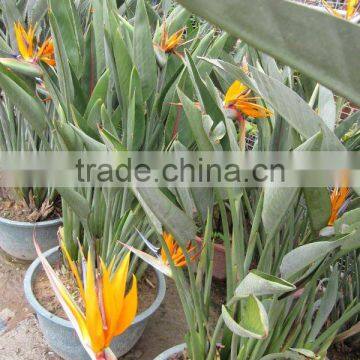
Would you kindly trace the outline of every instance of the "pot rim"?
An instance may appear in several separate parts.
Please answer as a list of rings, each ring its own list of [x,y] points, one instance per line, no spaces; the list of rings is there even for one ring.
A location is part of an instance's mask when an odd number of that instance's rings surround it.
[[[0,224],[3,224],[15,227],[28,228],[32,228],[30,229],[37,228],[43,228],[62,224],[62,218],[60,218],[52,220],[47,220],[39,222],[26,222],[16,221],[0,217]]]
[[[74,328],[70,321],[61,318],[51,313],[42,306],[38,301],[35,296],[33,292],[33,283],[34,277],[41,264],[38,258],[31,264],[25,275],[24,282],[24,290],[27,300],[32,307],[37,313],[55,323],[64,327],[73,329]],[[151,306],[141,313],[136,316],[131,326],[135,325],[142,322],[153,315],[158,308],[159,308],[165,297],[166,289],[166,283],[164,275],[160,272],[154,269],[158,280],[157,293],[156,299],[154,301]],[[44,253],[44,257],[48,257],[59,251],[59,247],[54,247],[56,248],[51,249]]]
[[[178,354],[186,349],[187,347],[186,343],[184,343],[170,348],[157,356],[154,360],[168,360],[170,356],[172,356]]]

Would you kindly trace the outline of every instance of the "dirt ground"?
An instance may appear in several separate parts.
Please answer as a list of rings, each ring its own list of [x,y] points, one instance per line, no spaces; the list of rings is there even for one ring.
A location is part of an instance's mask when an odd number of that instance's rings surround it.
[[[38,328],[36,320],[24,297],[23,290],[23,278],[28,265],[14,262],[0,252],[0,360],[61,360],[46,345]],[[172,282],[167,281],[166,299],[149,324],[142,338],[132,351],[121,359],[128,360],[151,360],[166,349],[184,342],[184,335],[186,331],[186,326],[180,302]]]

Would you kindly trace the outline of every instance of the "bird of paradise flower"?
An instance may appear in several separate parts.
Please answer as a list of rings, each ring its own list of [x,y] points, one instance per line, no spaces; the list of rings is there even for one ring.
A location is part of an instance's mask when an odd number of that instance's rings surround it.
[[[62,246],[63,252],[69,264],[71,270],[76,280],[83,303],[85,308],[85,312],[82,311],[62,283],[42,253],[36,241],[35,246],[40,260],[47,275],[54,291],[65,312],[75,329],[82,344],[92,360],[116,360],[116,356],[112,352],[109,347],[114,337],[123,333],[130,327],[137,313],[138,303],[137,281],[134,275],[131,287],[125,296],[130,257],[129,252],[117,269],[114,269],[114,262],[112,262],[108,268],[101,259],[100,262],[100,268],[98,272],[94,266],[94,259],[90,252],[85,266],[84,282],[82,282],[76,265],[71,259],[66,247]]]
[[[255,119],[258,118],[266,118],[271,116],[272,112],[264,107],[255,102],[260,98],[251,96],[251,90],[245,85],[238,80],[236,80],[229,88],[225,96],[224,103],[224,108],[228,111],[230,116],[238,121],[240,125],[240,148],[245,149],[246,126],[246,121],[244,115]]]
[[[44,62],[50,66],[55,66],[56,64],[54,50],[54,46],[52,38],[50,37],[45,40],[43,44],[39,44],[36,39],[35,34],[36,30],[36,26],[29,25],[29,27],[26,31],[20,22],[16,22],[14,28],[15,34],[20,55],[23,60],[34,63]]]
[[[176,50],[178,47],[184,44],[183,37],[186,29],[185,27],[179,30],[170,36],[167,30],[166,22],[164,22],[162,27],[162,31],[160,43],[161,44],[157,45],[162,51],[168,54],[170,53],[174,53],[178,55],[179,55]]]
[[[166,232],[163,233],[163,238],[167,248],[163,247],[161,249],[156,247],[149,242],[143,234],[138,231],[137,232],[149,249],[155,256],[149,254],[143,251],[141,251],[127,244],[121,244],[136,255],[141,259],[170,278],[173,278],[173,273],[169,262],[172,261],[175,267],[182,268],[188,265],[186,257],[183,251],[171,234]],[[198,247],[189,242],[186,247],[186,250],[191,262],[195,261],[201,254],[202,249],[199,250]],[[169,252],[171,260],[167,257]]]

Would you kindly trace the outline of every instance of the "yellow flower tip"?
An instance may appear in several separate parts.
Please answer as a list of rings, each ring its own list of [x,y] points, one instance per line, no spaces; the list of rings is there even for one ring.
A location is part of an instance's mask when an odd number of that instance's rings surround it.
[[[183,37],[186,29],[185,27],[179,30],[172,35],[170,37],[169,35],[166,28],[166,24],[164,21],[160,44],[160,49],[166,53],[176,52],[175,51],[176,49],[183,44]]]
[[[225,96],[225,100],[224,101],[227,106],[234,104],[239,98],[241,95],[247,91],[248,91],[248,88],[238,80],[236,80],[229,88]]]
[[[359,4],[360,0],[348,0],[347,4],[346,15],[346,19],[350,20],[351,19],[354,17],[359,7]]]
[[[272,112],[264,107],[254,102],[257,98],[250,97],[250,90],[247,86],[243,84],[237,79],[230,87],[227,92],[225,96],[224,104],[226,108],[231,109],[244,114],[250,117],[255,118],[266,118],[271,116]]]

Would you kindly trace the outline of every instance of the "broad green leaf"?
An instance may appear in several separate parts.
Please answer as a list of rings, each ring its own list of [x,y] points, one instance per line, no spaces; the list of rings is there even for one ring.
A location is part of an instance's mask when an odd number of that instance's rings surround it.
[[[50,10],[49,14],[49,18],[53,37],[54,41],[55,49],[56,69],[57,69],[60,88],[62,95],[66,101],[67,108],[74,98],[74,88],[73,84],[71,71],[70,66],[62,36],[57,20],[53,13]],[[70,110],[69,107],[67,110],[67,116],[69,116]]]
[[[109,72],[108,70],[104,72],[104,73],[99,80],[96,85],[89,101],[85,112],[85,118],[89,116],[90,112],[93,108],[96,102],[100,99],[102,103],[105,103],[106,97],[107,95],[110,76]]]
[[[91,0],[92,9],[93,9],[92,15],[95,43],[95,48],[96,68],[97,80],[101,77],[105,68],[105,47],[104,42],[105,36],[104,32],[103,5],[103,0]]]
[[[132,72],[130,81],[128,109],[127,124],[123,124],[124,130],[126,127],[127,141],[127,149],[135,151],[140,149],[143,144],[145,133],[145,118],[144,113],[145,113],[142,93],[139,75],[135,67],[134,67]]]
[[[322,86],[320,86],[319,92],[318,107],[319,115],[324,121],[329,128],[329,129],[333,131],[335,127],[336,121],[336,106],[335,102],[334,95],[331,91],[326,88]]]
[[[142,204],[146,205],[145,210],[150,209],[152,213],[164,228],[186,247],[189,241],[193,241],[196,236],[196,227],[192,219],[189,217],[169,200],[160,190],[155,188],[151,189],[137,187],[135,190],[135,194]],[[160,235],[162,232],[160,229]]]
[[[337,220],[336,221],[334,225],[335,231],[338,234],[349,234],[355,229],[360,229],[360,208],[359,208],[347,212]]]
[[[144,0],[138,0],[135,19],[135,26],[133,44],[134,42],[134,60],[137,66],[138,72],[141,80],[143,92],[144,100],[146,100],[156,91],[157,79],[157,67],[150,26]]]
[[[1,12],[5,21],[6,25],[6,29],[10,39],[11,46],[13,49],[17,49],[17,43],[15,35],[14,28],[15,23],[19,21],[23,24],[23,19],[15,1],[6,0],[2,0],[0,6],[1,4]]]
[[[82,72],[82,60],[83,38],[81,31],[80,19],[78,18],[78,14],[72,1],[73,0],[64,0],[60,1],[56,0],[49,0],[49,6],[55,17],[59,28],[66,53],[74,71],[79,78]]]
[[[219,107],[217,103],[212,96],[209,89],[201,78],[197,68],[190,54],[186,50],[186,62],[189,73],[191,78],[193,82],[193,85],[196,91],[197,97],[201,103],[202,107],[206,112],[213,120],[215,124],[217,124],[225,119],[224,115],[222,111]]]
[[[40,77],[42,76],[42,72],[41,68],[37,65],[36,64],[20,60],[11,58],[0,58],[0,62],[1,64],[17,73],[25,75],[31,77]]]
[[[167,18],[167,25],[169,34],[172,34],[184,27],[189,19],[191,15],[192,14],[181,6],[176,6],[176,7]]]
[[[44,138],[44,132],[47,126],[47,118],[44,106],[36,96],[29,93],[29,91],[23,81],[0,64],[0,86],[6,94],[14,103],[30,124],[39,137]]]
[[[360,105],[360,74],[358,70],[357,56],[360,52],[360,44],[358,40],[360,36],[360,27],[349,22],[310,8],[297,3],[284,0],[226,0],[178,0],[179,3],[192,12],[202,17],[231,34],[242,39],[250,45],[265,52],[318,81],[318,82]],[[345,67],[342,59],[347,59]]]
[[[57,188],[57,190],[63,199],[74,212],[81,220],[83,220],[87,221],[88,218],[90,214],[90,206],[88,201],[78,192],[73,189],[69,188]]]
[[[27,1],[27,7],[26,9],[29,15],[30,21],[33,24],[39,23],[41,20],[45,15],[48,8],[48,5],[47,0],[35,0],[31,1]]]
[[[311,327],[311,330],[307,340],[310,343],[314,341],[318,335],[328,319],[336,303],[338,295],[339,272],[337,268],[335,268],[332,273],[330,278],[328,280],[327,284],[325,288],[325,292],[324,296],[320,300],[320,305],[316,315],[316,317]]]
[[[318,232],[322,229],[327,226],[329,220],[331,215],[331,204],[329,192],[326,188],[304,188],[303,191],[305,198],[310,219],[312,227],[315,232]]]
[[[360,111],[358,111],[341,122],[335,129],[335,133],[340,139],[348,133],[354,125],[358,128],[360,128]]]
[[[201,151],[213,151],[213,147],[205,130],[203,124],[202,119],[202,115],[200,111],[190,99],[178,88],[178,95],[185,112],[188,123],[192,131],[194,137],[198,146]]]
[[[271,275],[266,274],[257,270],[253,270],[243,279],[235,291],[235,296],[241,298],[247,297],[251,295],[260,296],[266,295],[281,294],[295,290],[296,288],[294,285],[286,281]]]
[[[283,278],[288,278],[296,273],[301,270],[306,268],[310,265],[323,258],[332,251],[342,245],[337,241],[324,241],[322,242],[316,242],[301,246],[293,250],[286,255],[283,259],[280,267],[280,271]]]
[[[294,188],[266,187],[264,193],[264,204],[262,217],[266,232],[269,236],[273,236],[278,229],[287,213],[294,202],[299,193],[299,188]],[[298,151],[311,151],[319,148],[322,141],[322,134],[317,134],[308,140],[295,150]]]
[[[123,145],[119,140],[118,138],[114,137],[114,135],[108,132],[106,129],[100,128],[99,131],[101,137],[107,148],[108,149],[112,151],[126,151],[126,149]]]
[[[250,295],[247,299],[243,300],[245,302],[244,309],[242,313],[242,318],[239,324],[232,318],[225,306],[222,306],[222,313],[223,319],[227,327],[235,334],[241,337],[256,339],[264,339],[268,336],[269,332],[269,326],[268,317],[265,309],[261,302],[254,296]]]
[[[106,146],[92,137],[88,135],[83,131],[79,128],[71,124],[70,126],[71,126],[82,141],[85,147],[88,151],[106,151]]]
[[[130,53],[129,53],[120,31],[116,31],[114,38],[113,44],[114,58],[116,65],[116,67],[121,95],[121,98],[125,108],[126,109],[128,105],[128,99],[130,84],[132,70],[134,66]]]

